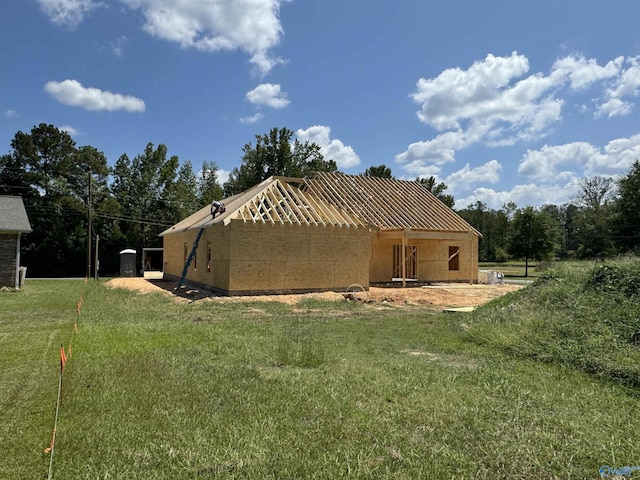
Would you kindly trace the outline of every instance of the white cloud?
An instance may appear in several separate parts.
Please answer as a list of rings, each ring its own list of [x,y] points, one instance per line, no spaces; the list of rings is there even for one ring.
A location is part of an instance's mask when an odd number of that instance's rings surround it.
[[[640,133],[628,138],[612,139],[601,150],[586,142],[575,142],[562,145],[552,146],[545,145],[539,150],[527,151],[519,167],[519,174],[543,182],[554,182],[560,179],[572,179],[593,176],[609,176],[616,177],[626,174],[635,160],[640,158]]]
[[[290,102],[287,98],[286,93],[281,91],[281,86],[278,84],[265,83],[259,85],[252,90],[246,93],[245,97],[247,100],[255,105],[262,106],[266,106],[278,109],[286,107]]]
[[[281,3],[285,0],[219,0],[215,1],[197,0],[188,1],[182,0],[119,0],[133,9],[141,10],[145,20],[143,28],[148,34],[158,38],[177,43],[184,48],[193,48],[204,51],[240,50],[250,55],[250,60],[263,76],[278,64],[283,63],[283,59],[271,57],[270,50],[279,43],[283,30],[278,17]]]
[[[248,124],[252,124],[257,122],[263,118],[264,116],[262,113],[258,112],[257,113],[251,116],[243,117],[240,118],[240,122],[243,123]]]
[[[600,67],[595,59],[586,59],[583,55],[574,56],[570,55],[555,62],[552,68],[553,74],[559,74],[561,78],[568,78],[572,89],[584,89],[596,82],[618,76],[624,57],[619,57]]]
[[[415,142],[409,145],[406,151],[396,155],[396,160],[409,173],[422,175],[427,170],[432,171],[447,162],[455,161],[457,152],[480,143],[492,148],[534,141],[546,136],[562,118],[562,110],[570,94],[584,93],[587,88],[601,87],[605,93],[605,100],[595,100],[598,116],[611,116],[628,114],[633,106],[627,98],[640,93],[640,57],[630,58],[618,57],[600,66],[595,59],[587,59],[581,55],[572,55],[556,60],[547,76],[541,73],[529,74],[529,60],[523,55],[513,52],[509,57],[497,57],[490,54],[467,69],[453,68],[445,70],[434,78],[420,78],[412,98],[420,106],[417,115],[418,119],[439,132],[434,138]],[[524,166],[524,172],[534,173],[532,157]]]
[[[101,3],[93,0],[37,0],[42,10],[54,24],[75,28],[78,24],[82,22],[86,15],[92,10],[102,5]]]
[[[469,205],[473,205],[478,201],[486,204],[488,208],[497,210],[502,208],[506,204],[513,201],[518,207],[531,206],[541,206],[547,204],[555,204],[559,205],[567,203],[574,197],[578,191],[578,187],[576,182],[573,180],[564,184],[557,184],[550,186],[541,186],[534,184],[524,184],[514,186],[511,190],[505,191],[498,191],[484,187],[475,189],[472,194],[464,198],[455,198],[455,208],[460,209],[465,208]]]
[[[507,191],[497,191],[484,187],[475,189],[473,193],[463,198],[456,197],[456,208],[463,208],[478,201],[486,203],[489,208],[499,209],[504,204],[512,200],[519,206],[531,205],[538,206],[545,204],[563,204],[572,200],[580,191],[579,181],[585,177],[600,176],[611,177],[615,179],[627,174],[633,162],[640,158],[640,134],[626,138],[613,139],[600,149],[586,142],[577,142],[554,146],[545,145],[539,150],[529,151],[524,155],[518,173],[536,182],[518,185]],[[446,178],[445,181],[454,197],[462,182],[457,182],[461,176],[466,181],[472,180],[471,174],[474,170],[468,170],[466,166],[461,172],[457,172]],[[491,167],[486,172],[490,175]],[[491,178],[484,178],[488,183]],[[490,162],[484,166],[489,167]],[[475,179],[482,177],[478,175]]]
[[[331,139],[330,136],[331,131],[329,126],[320,126],[316,125],[308,128],[306,130],[300,129],[296,131],[297,138],[302,142],[309,141],[317,144],[321,147],[320,152],[326,160],[334,160],[340,169],[347,169],[356,166],[360,164],[360,158],[355,152],[352,147],[343,144],[343,142],[337,139]]]
[[[179,44],[183,48],[192,48],[208,52],[241,50],[246,53],[260,74],[264,75],[277,65],[286,62],[282,58],[271,56],[271,50],[279,44],[283,31],[279,18],[280,8],[287,0],[119,0],[128,7],[141,12],[144,18],[143,30],[154,37]],[[45,13],[53,23],[73,28],[83,21],[90,11],[105,4],[96,0],[37,0]]]
[[[8,118],[13,118],[18,116],[18,115],[16,111],[11,109],[8,109],[3,112],[3,115]]]
[[[604,116],[611,118],[615,116],[623,116],[627,115],[631,112],[632,108],[631,104],[618,98],[610,98],[609,100],[601,104],[598,108],[596,114],[597,117]]]
[[[626,63],[630,65],[626,70],[622,70],[612,87],[607,90],[606,95],[607,99],[598,106],[596,113],[596,117],[600,117],[605,116],[609,118],[616,116],[622,116],[627,115],[631,112],[633,105],[628,101],[621,99],[624,97],[637,97],[639,92],[640,84],[640,70],[639,57],[632,57],[626,59]]]
[[[218,169],[217,172],[218,179],[218,183],[221,185],[228,181],[230,173],[231,172],[223,169]]]
[[[444,182],[452,191],[458,191],[463,189],[467,189],[470,185],[481,183],[497,183],[500,178],[500,172],[503,166],[495,159],[472,169],[468,163],[462,169],[447,176]]]
[[[519,117],[517,107],[521,107],[523,102],[530,102],[529,97],[521,92],[509,99],[503,94],[510,92],[505,87],[515,78],[519,77],[528,71],[529,66],[527,58],[514,52],[510,57],[496,57],[490,54],[483,61],[475,62],[466,72],[458,68],[447,69],[433,79],[419,79],[417,83],[417,91],[411,96],[421,107],[417,114],[421,121],[439,130],[462,128],[461,121],[472,119],[514,120],[514,116]],[[514,99],[519,99],[519,104],[512,105]]]
[[[577,169],[581,169],[601,155],[597,148],[586,142],[575,142],[567,144],[554,146],[545,145],[539,150],[528,150],[519,166],[518,173],[523,176],[539,181],[553,181],[558,178],[563,178],[574,177]]]
[[[115,56],[120,57],[118,58],[122,57],[122,56],[124,52],[124,48],[127,42],[127,37],[123,35],[110,43],[111,50]]]
[[[446,163],[455,161],[455,155],[456,151],[463,149],[473,144],[478,142],[487,135],[489,124],[475,123],[465,131],[460,129],[443,133],[428,141],[421,141],[410,144],[407,150],[400,154],[396,155],[395,159],[397,163],[405,164],[404,169],[412,174],[419,175],[426,175],[424,168],[434,166],[440,166]]]
[[[518,141],[528,141],[543,136],[551,125],[560,119],[563,100],[553,97],[553,91],[562,84],[564,74],[545,76],[539,73],[520,79],[530,69],[527,57],[514,52],[508,57],[499,57],[489,54],[484,60],[476,62],[467,70],[457,68],[447,69],[433,79],[419,78],[416,91],[412,95],[413,100],[421,106],[417,114],[420,121],[440,131],[448,130],[431,140],[416,142],[410,145],[406,151],[396,156],[397,162],[406,164],[407,171],[417,172],[427,165],[454,161],[456,152],[482,141],[492,147],[514,144]]]
[[[586,165],[585,174],[589,176],[599,175],[602,176],[615,176],[626,175],[635,161],[640,158],[640,133],[627,138],[623,138],[611,140],[603,149],[603,154],[590,159],[590,162]]]
[[[81,107],[87,110],[105,110],[109,111],[124,110],[131,112],[144,112],[145,108],[145,104],[143,100],[132,96],[117,94],[90,87],[85,87],[78,81],[69,79],[62,82],[51,81],[46,83],[44,89],[54,97],[58,102],[68,105]]]
[[[73,127],[68,125],[65,125],[58,127],[58,129],[67,133],[71,136],[76,136],[80,135],[80,131]]]

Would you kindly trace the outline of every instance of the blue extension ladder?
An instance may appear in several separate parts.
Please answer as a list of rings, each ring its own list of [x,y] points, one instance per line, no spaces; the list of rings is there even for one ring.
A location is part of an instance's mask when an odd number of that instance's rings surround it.
[[[183,270],[182,275],[175,290],[177,294],[178,293],[186,277],[189,267],[195,256],[200,239],[204,231],[204,228],[201,228],[198,233],[195,240],[190,254],[187,259]]]

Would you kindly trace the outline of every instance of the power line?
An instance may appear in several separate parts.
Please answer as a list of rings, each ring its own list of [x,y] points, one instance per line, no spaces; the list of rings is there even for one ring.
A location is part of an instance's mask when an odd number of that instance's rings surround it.
[[[163,226],[167,227],[175,224],[171,222],[157,222],[146,220],[136,219],[123,217],[119,216],[102,214],[98,213],[94,213],[94,216],[101,218],[110,219],[120,221],[125,221],[135,223],[145,224],[157,226]]]

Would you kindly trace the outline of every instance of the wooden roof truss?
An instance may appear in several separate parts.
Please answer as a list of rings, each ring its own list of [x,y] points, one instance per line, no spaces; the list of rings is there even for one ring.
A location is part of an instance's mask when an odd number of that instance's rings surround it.
[[[303,191],[317,197],[382,229],[420,229],[455,232],[472,232],[479,235],[477,231],[418,182],[372,177],[347,175],[336,173],[319,173],[312,179],[306,179]]]
[[[225,224],[234,219],[240,219],[246,222],[254,222],[325,226],[329,225],[342,226],[366,226],[367,223],[343,212],[334,206],[320,200],[276,178],[254,196],[243,203],[238,210],[225,218]]]

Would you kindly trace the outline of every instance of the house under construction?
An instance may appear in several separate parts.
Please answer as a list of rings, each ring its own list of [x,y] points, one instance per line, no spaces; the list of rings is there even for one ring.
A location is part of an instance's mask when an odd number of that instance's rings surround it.
[[[162,233],[164,245],[164,277],[175,280],[184,277],[185,281],[227,295],[309,292],[330,290],[341,291],[353,283],[367,288],[371,283],[394,282],[478,282],[478,232],[418,182],[320,172],[312,179],[272,177],[241,193],[223,200],[225,210],[212,217],[212,209],[207,206]]]

